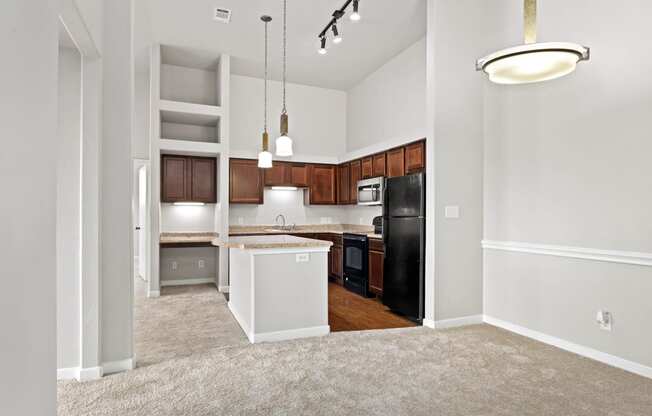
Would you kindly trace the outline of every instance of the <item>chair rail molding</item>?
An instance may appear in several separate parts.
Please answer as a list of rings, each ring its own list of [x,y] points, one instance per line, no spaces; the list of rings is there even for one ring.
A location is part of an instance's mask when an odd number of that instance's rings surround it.
[[[554,245],[508,241],[482,240],[481,245],[484,250],[496,250],[516,252],[562,257],[626,264],[644,266],[652,266],[652,253],[614,250],[608,250],[592,248]]]

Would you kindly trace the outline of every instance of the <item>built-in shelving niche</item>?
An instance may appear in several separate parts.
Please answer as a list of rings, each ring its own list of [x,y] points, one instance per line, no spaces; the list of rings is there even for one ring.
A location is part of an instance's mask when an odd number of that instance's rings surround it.
[[[161,49],[160,91],[160,102],[161,120],[160,133],[162,139],[182,140],[200,142],[220,143],[220,120],[221,116],[219,58],[202,52],[162,44]]]

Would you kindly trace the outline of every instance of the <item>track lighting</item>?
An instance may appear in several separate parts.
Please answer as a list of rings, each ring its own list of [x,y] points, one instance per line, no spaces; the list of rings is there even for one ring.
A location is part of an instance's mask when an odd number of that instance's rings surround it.
[[[359,0],[354,0],[353,3],[353,13],[349,16],[350,20],[356,22],[361,20],[361,17],[358,10],[359,10]]]
[[[333,42],[334,44],[338,44],[342,42],[342,40],[343,40],[338,31],[336,24],[333,24],[332,26],[333,38]]]
[[[327,53],[326,44],[326,39],[327,38],[323,37],[321,39],[321,46],[318,52],[320,53],[318,54],[324,55]]]

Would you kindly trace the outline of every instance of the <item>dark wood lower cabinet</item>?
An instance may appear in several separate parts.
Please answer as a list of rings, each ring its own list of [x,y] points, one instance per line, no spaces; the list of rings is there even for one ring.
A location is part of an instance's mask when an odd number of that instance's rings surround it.
[[[383,290],[384,258],[384,253],[377,251],[369,251],[368,257],[369,277],[369,290],[373,293],[379,296],[382,296]]]
[[[331,248],[332,270],[332,274],[337,280],[341,285],[343,278],[343,247],[334,245]]]

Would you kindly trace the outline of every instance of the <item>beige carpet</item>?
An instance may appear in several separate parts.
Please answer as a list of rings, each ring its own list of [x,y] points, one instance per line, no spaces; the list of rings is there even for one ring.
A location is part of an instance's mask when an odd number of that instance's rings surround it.
[[[209,286],[190,289],[168,289],[161,298],[138,305],[138,354],[145,366],[131,372],[114,375],[95,382],[63,382],[59,384],[59,415],[193,415],[588,415],[652,415],[652,381],[598,363],[486,325],[480,325],[444,331],[417,328],[332,334],[326,337],[287,342],[249,345],[228,312],[223,297]]]

